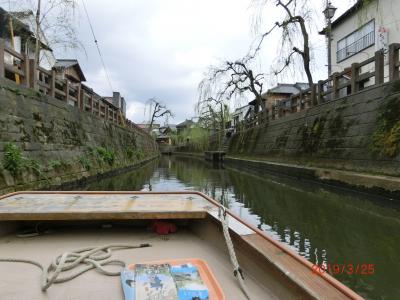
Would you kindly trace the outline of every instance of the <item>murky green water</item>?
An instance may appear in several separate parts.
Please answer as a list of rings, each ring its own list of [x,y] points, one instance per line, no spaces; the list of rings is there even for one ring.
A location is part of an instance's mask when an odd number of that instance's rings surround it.
[[[200,159],[171,156],[155,161],[139,170],[99,181],[86,187],[89,190],[143,190],[164,191],[195,190],[201,191],[220,201],[246,220],[264,230],[274,237],[290,246],[313,263],[339,264],[339,266],[353,264],[355,269],[363,264],[374,264],[374,271],[373,275],[335,275],[335,277],[368,299],[400,299],[400,206],[380,200],[333,190],[319,185],[270,176],[257,176],[227,168],[218,169]]]

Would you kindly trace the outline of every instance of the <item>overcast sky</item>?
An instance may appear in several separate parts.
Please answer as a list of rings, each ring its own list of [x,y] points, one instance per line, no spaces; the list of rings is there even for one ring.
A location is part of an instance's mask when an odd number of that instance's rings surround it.
[[[113,89],[121,92],[127,102],[127,116],[137,123],[148,121],[148,115],[144,115],[144,104],[150,97],[156,97],[167,105],[174,112],[175,116],[169,123],[178,123],[195,115],[194,106],[197,99],[197,86],[208,66],[227,59],[234,60],[244,56],[255,38],[251,25],[254,8],[248,0],[85,0],[95,33],[111,78]],[[85,48],[87,55],[81,51],[58,52],[59,58],[78,58],[87,79],[87,84],[100,94],[106,96],[111,94],[90,30],[83,8],[80,0],[77,17],[79,37]],[[317,29],[323,28],[322,9],[324,0],[312,0],[316,13],[316,24],[313,28],[312,43],[314,48],[315,61],[314,68],[315,80],[326,76],[326,48],[324,38],[317,34]],[[258,65],[259,71],[269,73],[271,64],[279,54],[279,35],[274,35],[266,42]],[[339,8],[336,17],[351,5],[352,0],[332,0],[333,4]],[[271,9],[264,11],[265,26],[276,21],[277,12]],[[279,79],[286,82],[305,80],[299,74]],[[276,82],[277,78],[268,78],[266,85],[270,87]],[[232,104],[231,109],[246,103],[243,99]]]

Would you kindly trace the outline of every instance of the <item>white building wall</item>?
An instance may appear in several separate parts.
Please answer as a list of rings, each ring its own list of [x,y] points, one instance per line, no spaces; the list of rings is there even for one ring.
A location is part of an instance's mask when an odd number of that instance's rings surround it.
[[[352,63],[361,62],[373,56],[380,46],[378,42],[377,32],[380,27],[385,27],[388,31],[388,44],[395,43],[400,43],[400,19],[399,15],[400,9],[400,0],[375,0],[367,6],[365,6],[332,29],[332,50],[331,54],[332,72],[341,72],[346,68],[351,66]],[[361,27],[373,19],[375,19],[375,44],[354,55],[347,58],[339,62],[337,60],[337,42]],[[371,71],[375,70],[374,69],[373,63],[362,70],[362,72]],[[388,66],[385,66],[385,81],[388,81]]]

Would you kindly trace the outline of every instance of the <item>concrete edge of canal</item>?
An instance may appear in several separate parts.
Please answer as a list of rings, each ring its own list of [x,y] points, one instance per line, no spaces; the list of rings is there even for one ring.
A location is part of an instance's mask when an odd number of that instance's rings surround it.
[[[377,175],[325,168],[312,167],[292,164],[273,162],[261,160],[245,159],[228,156],[224,159],[224,163],[227,165],[233,166],[240,169],[251,170],[263,173],[282,174],[294,178],[305,180],[317,181],[323,183],[339,187],[346,188],[378,195],[400,200],[400,178],[391,176],[381,175]]]
[[[400,178],[392,176],[371,174],[325,168],[305,166],[296,164],[291,164],[246,158],[241,158],[230,156],[226,156],[223,163],[227,166],[246,171],[252,171],[260,174],[283,175],[293,178],[321,183],[336,187],[343,188],[378,195],[400,201]],[[192,156],[204,159],[204,154],[198,153],[175,152],[176,155]]]

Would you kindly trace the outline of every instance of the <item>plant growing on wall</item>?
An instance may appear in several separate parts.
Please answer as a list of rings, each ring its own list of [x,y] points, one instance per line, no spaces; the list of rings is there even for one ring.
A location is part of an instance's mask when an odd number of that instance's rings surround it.
[[[136,152],[136,158],[139,160],[143,159],[145,155],[143,151],[141,150],[143,149],[137,149]]]
[[[11,173],[14,178],[21,173],[22,169],[30,169],[36,172],[37,176],[42,174],[42,166],[38,160],[32,159],[28,159],[22,155],[22,150],[16,145],[12,143],[7,143],[4,147],[4,155],[2,163],[3,167]]]
[[[103,147],[97,147],[96,150],[97,154],[101,160],[105,162],[111,166],[114,164],[115,160],[115,154],[113,150],[111,149],[107,149]]]
[[[382,108],[377,121],[377,128],[372,138],[372,151],[380,155],[391,157],[395,157],[400,154],[400,96],[392,96]]]
[[[43,168],[39,161],[38,161],[34,159],[26,159],[25,162],[25,167],[32,170],[38,175],[42,175]]]
[[[20,148],[14,144],[10,143],[7,143],[4,147],[4,155],[2,164],[3,164],[4,169],[8,170],[11,174],[15,177],[19,174],[25,165],[25,159],[22,154],[22,152]]]
[[[62,166],[62,162],[59,160],[51,160],[48,164],[48,168],[52,170],[56,170],[56,171],[60,170]]]
[[[79,161],[83,168],[88,171],[89,170],[91,169],[92,165],[91,160],[85,156],[81,156],[79,159]]]
[[[127,148],[126,150],[126,154],[128,159],[132,159],[134,155],[134,152],[135,150],[131,148]]]

